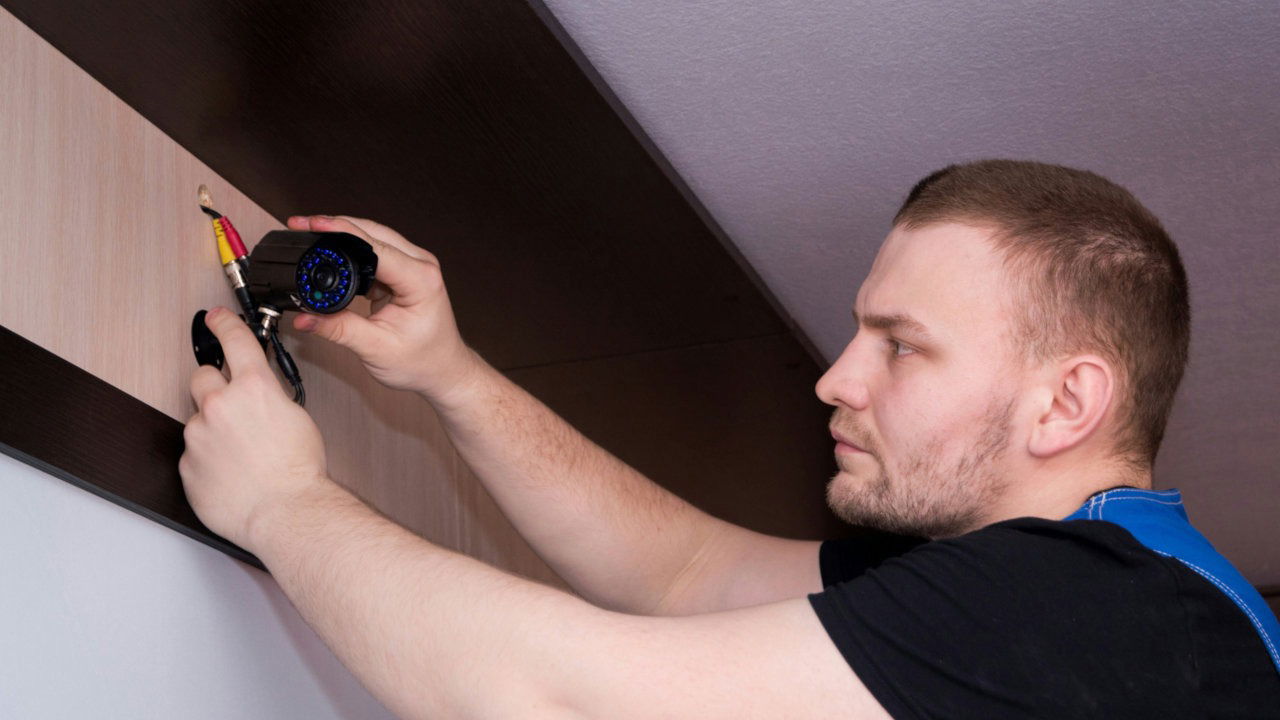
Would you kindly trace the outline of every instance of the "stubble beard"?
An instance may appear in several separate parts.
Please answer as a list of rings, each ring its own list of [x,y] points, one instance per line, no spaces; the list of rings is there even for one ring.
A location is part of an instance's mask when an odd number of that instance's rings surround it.
[[[918,537],[935,538],[958,535],[977,528],[994,503],[1004,492],[1007,481],[993,464],[1008,447],[1014,399],[996,397],[987,407],[969,451],[947,467],[942,467],[945,438],[933,437],[922,451],[908,457],[901,468],[892,474],[874,448],[868,448],[877,465],[877,475],[867,481],[835,474],[827,488],[827,503],[835,514],[850,524]],[[864,438],[865,434],[851,433],[853,439]],[[850,458],[850,463],[864,461]]]

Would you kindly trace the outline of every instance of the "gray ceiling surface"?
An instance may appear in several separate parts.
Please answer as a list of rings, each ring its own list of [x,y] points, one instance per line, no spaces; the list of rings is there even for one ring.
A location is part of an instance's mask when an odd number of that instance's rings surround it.
[[[1157,486],[1181,488],[1195,524],[1257,584],[1280,585],[1280,419],[1276,359],[1280,352],[1277,230],[1280,212],[1280,5],[1274,1],[1175,3],[1140,0],[1058,3],[995,1],[977,3],[750,0],[605,2],[545,1],[594,68],[828,363],[852,337],[849,309],[899,203],[915,180],[948,163],[983,157],[1029,158],[1093,170],[1126,186],[1158,215],[1178,244],[1190,278],[1193,314],[1192,357],[1156,468]]]

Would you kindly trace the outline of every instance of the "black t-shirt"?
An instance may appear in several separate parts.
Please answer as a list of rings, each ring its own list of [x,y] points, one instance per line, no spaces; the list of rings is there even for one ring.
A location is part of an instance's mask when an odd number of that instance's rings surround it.
[[[807,596],[823,625],[862,682],[895,720],[957,718],[1280,718],[1280,675],[1246,615],[1215,586],[1177,561],[1148,550],[1120,525],[1098,520],[1056,521],[1022,518],[994,524],[963,536],[929,542],[889,536],[823,542],[819,563],[825,591]]]

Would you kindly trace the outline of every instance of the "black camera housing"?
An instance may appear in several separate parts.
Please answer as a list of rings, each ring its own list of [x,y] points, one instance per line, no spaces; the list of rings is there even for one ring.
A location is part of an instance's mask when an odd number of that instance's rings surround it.
[[[321,314],[331,314],[343,310],[356,295],[366,295],[373,282],[377,265],[377,257],[371,246],[361,238],[348,233],[277,230],[267,233],[249,254],[249,291],[258,305],[269,305],[281,311],[293,309]]]

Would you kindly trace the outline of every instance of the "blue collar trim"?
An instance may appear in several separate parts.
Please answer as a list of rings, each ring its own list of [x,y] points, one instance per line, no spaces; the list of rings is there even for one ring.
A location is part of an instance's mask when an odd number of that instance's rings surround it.
[[[1209,581],[1231,599],[1246,615],[1261,639],[1276,669],[1280,672],[1280,624],[1257,591],[1190,523],[1183,506],[1180,492],[1175,489],[1158,491],[1129,488],[1118,488],[1093,495],[1076,511],[1063,520],[1102,520],[1122,526],[1143,545],[1154,552],[1177,560]]]

